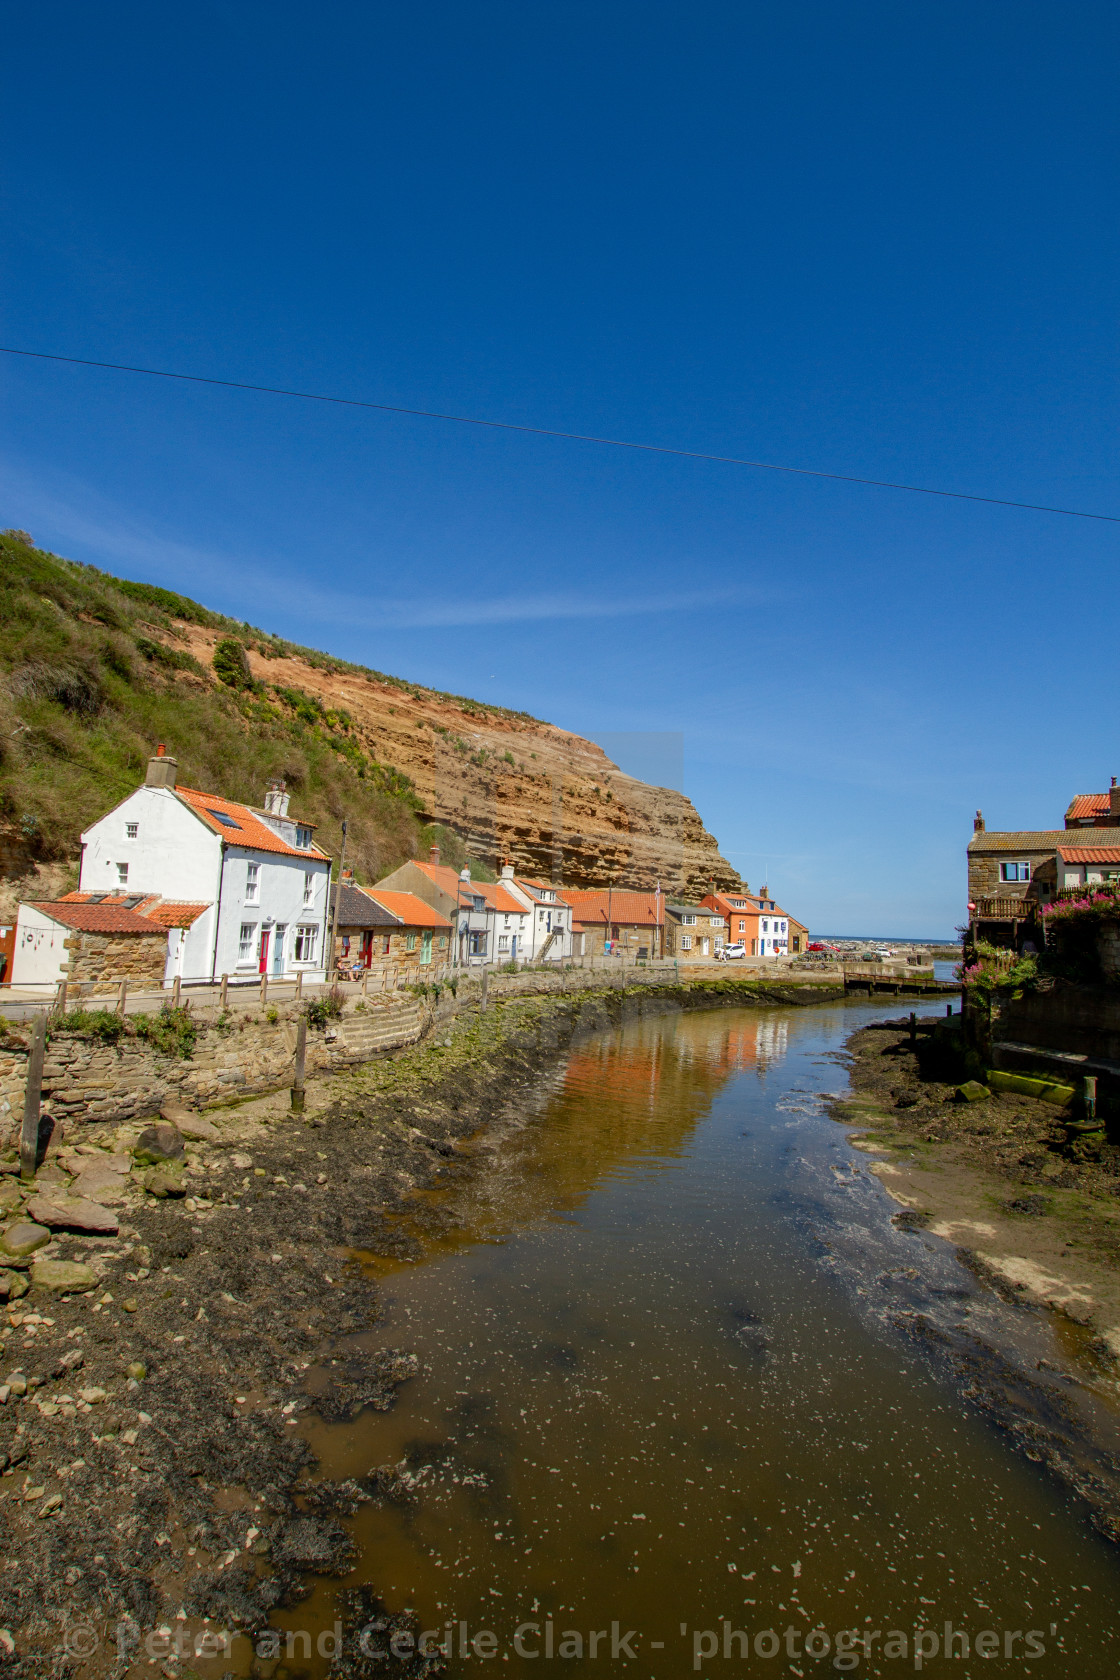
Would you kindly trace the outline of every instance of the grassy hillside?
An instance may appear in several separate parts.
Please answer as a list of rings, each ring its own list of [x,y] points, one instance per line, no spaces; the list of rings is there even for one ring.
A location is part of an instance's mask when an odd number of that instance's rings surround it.
[[[269,776],[283,776],[292,790],[292,811],[319,825],[319,839],[337,858],[343,817],[349,820],[347,856],[362,880],[374,881],[433,838],[440,838],[446,860],[460,867],[466,852],[456,835],[419,829],[415,796],[409,779],[361,750],[345,711],[327,711],[315,696],[251,679],[245,654],[247,645],[275,653],[297,651],[311,663],[344,665],[312,650],[297,649],[158,587],[119,579],[35,548],[23,532],[0,533],[0,826],[7,831],[6,858],[43,865],[77,856],[80,831],[138,785],[157,741],[178,759],[182,783],[260,805]],[[205,670],[182,646],[175,620],[227,631],[216,653],[214,673]]]

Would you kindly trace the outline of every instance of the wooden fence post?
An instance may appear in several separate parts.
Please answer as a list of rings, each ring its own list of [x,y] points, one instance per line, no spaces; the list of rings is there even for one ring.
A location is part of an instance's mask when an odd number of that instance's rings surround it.
[[[1097,1086],[1097,1078],[1093,1076],[1085,1076],[1083,1082],[1083,1099],[1086,1119],[1091,1121],[1096,1119]]]
[[[58,992],[54,1008],[57,1015],[64,1015],[67,1010],[68,988],[66,979],[62,979],[59,983]]]
[[[303,977],[303,970],[299,970],[296,975],[295,986],[295,998],[300,999],[302,995]]]
[[[483,965],[482,973],[480,1007],[480,1013],[486,1012],[488,1001],[488,969]]]
[[[46,1039],[47,1017],[45,1011],[37,1016],[34,1024],[27,1068],[23,1117],[20,1141],[20,1177],[26,1180],[35,1178],[37,1162],[42,1082]]]
[[[181,976],[177,975],[174,978],[172,992],[172,1008],[176,1009],[180,1006],[181,984]]]
[[[220,1009],[224,1012],[227,1006],[228,980],[228,974],[223,973],[220,986]]]
[[[128,988],[128,980],[122,979],[120,983],[117,1007],[117,1012],[123,1017],[126,1011]]]
[[[307,1017],[301,1014],[297,1026],[295,1058],[295,1073],[290,1095],[291,1111],[298,1113],[305,1112],[305,1075],[307,1028]]]
[[[266,973],[262,973],[260,979],[260,1004],[262,1008],[266,1005],[267,1001],[268,978]]]

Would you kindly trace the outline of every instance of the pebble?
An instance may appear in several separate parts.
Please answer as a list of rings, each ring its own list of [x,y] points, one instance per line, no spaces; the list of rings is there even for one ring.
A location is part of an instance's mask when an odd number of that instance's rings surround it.
[[[33,1253],[51,1240],[51,1231],[42,1225],[20,1220],[8,1225],[0,1236],[0,1250],[14,1257],[24,1257]]]
[[[78,1294],[87,1292],[97,1287],[99,1278],[92,1268],[84,1263],[53,1260],[39,1260],[31,1266],[31,1281],[34,1285],[52,1290]]]
[[[144,1175],[142,1182],[145,1189],[151,1194],[161,1199],[169,1197],[180,1197],[185,1195],[186,1189],[185,1183],[177,1174],[165,1167],[155,1167]]]
[[[159,1122],[144,1129],[137,1138],[131,1152],[135,1160],[142,1164],[156,1164],[182,1160],[185,1152],[183,1135],[177,1126],[166,1122]]]

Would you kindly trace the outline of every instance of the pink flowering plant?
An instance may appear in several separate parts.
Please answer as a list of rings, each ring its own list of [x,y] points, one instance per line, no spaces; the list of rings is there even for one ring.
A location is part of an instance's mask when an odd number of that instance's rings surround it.
[[[973,960],[958,967],[957,976],[974,995],[989,999],[997,991],[1017,992],[1032,984],[1038,976],[1038,962],[1034,956],[1020,956],[1015,950],[1006,950],[977,940],[973,948]]]
[[[1089,984],[1100,984],[1104,978],[1101,968],[1099,945],[1103,924],[1120,919],[1120,883],[1103,883],[1083,888],[1067,889],[1042,910],[1046,939],[1043,966],[1046,972]]]

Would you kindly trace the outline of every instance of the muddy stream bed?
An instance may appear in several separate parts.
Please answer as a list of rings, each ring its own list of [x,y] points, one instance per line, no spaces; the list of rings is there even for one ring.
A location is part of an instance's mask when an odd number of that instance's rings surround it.
[[[1120,1555],[1093,1527],[1084,1504],[1014,1442],[991,1399],[1051,1360],[1076,1355],[1072,1325],[1001,1301],[959,1263],[951,1247],[906,1224],[821,1100],[845,1087],[843,1040],[882,1005],[668,1014],[597,1035],[564,1054],[534,1110],[491,1145],[485,1170],[453,1192],[458,1222],[409,1262],[367,1259],[387,1309],[363,1345],[414,1350],[422,1367],[389,1412],[307,1429],[325,1479],[365,1478],[379,1466],[390,1498],[363,1504],[347,1521],[361,1559],[347,1586],[366,1581],[391,1611],[413,1610],[416,1634],[449,1675],[476,1674],[490,1662],[552,1675],[583,1672],[589,1662],[657,1680],[694,1673],[1039,1674],[1087,1679],[1116,1673]],[[280,1661],[256,1658],[255,1675],[325,1676],[339,1582],[319,1581],[308,1600],[278,1615]],[[1120,1443],[1117,1411],[1100,1393],[1076,1392],[1040,1377],[1027,1402],[1045,1425],[1049,1407],[1103,1464]],[[414,1643],[375,1625],[368,1633],[369,1673],[400,1673]]]

